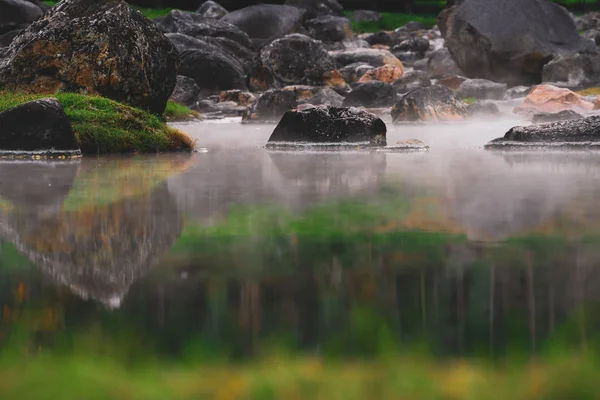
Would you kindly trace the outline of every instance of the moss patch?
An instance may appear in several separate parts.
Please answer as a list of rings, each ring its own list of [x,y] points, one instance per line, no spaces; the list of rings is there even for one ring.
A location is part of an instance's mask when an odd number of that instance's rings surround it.
[[[71,122],[83,153],[90,154],[125,153],[149,153],[175,151],[192,151],[195,142],[182,132],[168,126],[157,117],[146,112],[105,98],[68,93],[62,93],[51,95],[13,93],[1,92],[0,97],[0,112],[26,102],[45,97],[56,97],[62,104]]]
[[[165,118],[170,121],[178,121],[194,119],[200,119],[201,117],[200,113],[196,112],[185,106],[179,104],[173,101],[168,101],[164,114]]]
[[[465,104],[469,105],[474,103],[478,100],[475,98],[466,98],[462,100]]]
[[[437,22],[437,16],[432,16],[414,15],[410,14],[392,13],[383,12],[381,21],[377,22],[358,22],[353,20],[353,11],[345,11],[346,17],[351,18],[353,31],[357,33],[363,33],[385,31],[394,30],[402,26],[411,21],[421,22],[428,28],[433,27]]]

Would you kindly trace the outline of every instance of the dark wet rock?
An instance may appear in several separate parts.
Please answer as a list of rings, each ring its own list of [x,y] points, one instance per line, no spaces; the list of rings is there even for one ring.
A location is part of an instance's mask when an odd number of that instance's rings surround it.
[[[307,21],[304,26],[306,27],[310,36],[318,40],[326,42],[338,42],[351,39],[353,34],[350,20],[344,17],[330,16],[321,16]]]
[[[600,84],[600,55],[596,54],[574,54],[576,55],[560,56],[555,58],[544,66],[542,72],[542,82],[551,83],[556,86],[565,87],[573,89],[577,89],[594,86]]]
[[[255,103],[257,99],[255,95],[251,93],[238,90],[228,90],[220,93],[218,97],[218,101],[219,103],[223,102],[232,101],[241,106],[250,106]]]
[[[403,41],[399,44],[393,47],[392,50],[393,53],[400,52],[412,52],[424,55],[428,51],[430,47],[430,43],[428,39],[421,37],[414,37]]]
[[[196,12],[204,17],[218,20],[222,18],[229,13],[224,7],[212,0],[207,0],[200,6]]]
[[[324,48],[321,42],[301,34],[292,34],[273,41],[262,49],[260,53],[260,69],[254,78],[262,82],[265,87],[271,87],[269,79],[282,86],[293,84],[339,87],[346,85],[341,75],[337,70],[335,62]],[[261,73],[266,74],[261,77]],[[256,84],[252,85],[261,86]]]
[[[514,146],[519,147],[519,145],[548,146],[558,147],[567,146],[572,146],[576,147],[592,145],[598,145],[600,142],[600,116],[591,116],[586,118],[526,126],[521,126],[512,128],[506,133],[504,137],[496,139],[487,144],[485,148],[491,148],[508,149]]]
[[[393,122],[436,121],[441,121],[462,120],[466,112],[466,107],[463,102],[457,101],[452,90],[444,86],[438,85],[417,89],[402,95],[394,105],[391,112]]]
[[[376,49],[355,49],[357,50],[335,51],[329,52],[337,64],[338,68],[340,68],[354,63],[361,62],[371,65],[374,67],[379,67],[387,64],[399,66],[402,66],[401,61],[396,58],[392,53],[386,50]]]
[[[221,20],[235,26],[247,33],[250,38],[257,39],[263,39],[278,38],[289,34],[298,32],[305,20],[306,13],[305,10],[290,6],[270,4],[257,4],[240,9],[230,13]]]
[[[341,107],[344,99],[344,97],[332,89],[327,87],[294,86],[283,88],[286,90],[294,90],[298,105],[304,104],[319,105],[324,105],[336,107]]]
[[[463,82],[467,81],[468,79],[464,77],[456,75],[455,76],[445,77],[447,78],[442,78],[437,80],[437,84],[443,85],[448,87],[453,90],[457,90]]]
[[[414,32],[426,29],[425,25],[421,22],[415,21],[411,21],[396,30],[402,31],[413,32]]]
[[[208,99],[199,100],[194,108],[196,111],[200,112],[205,119],[218,119],[228,117],[236,117],[243,116],[247,111],[247,106],[242,106],[233,101],[227,101],[219,102],[206,98]]]
[[[225,90],[234,89],[247,90],[247,75],[243,66],[236,59],[231,57],[224,52],[216,52],[209,47],[201,49],[187,50],[180,53],[181,61],[181,65],[179,69],[179,74],[193,79],[201,90],[201,96],[206,96],[212,94],[217,94]]]
[[[174,101],[179,104],[187,106],[191,106],[195,104],[196,100],[200,94],[200,89],[196,83],[194,79],[185,76],[179,75],[177,77],[175,89],[171,95],[170,100]]]
[[[205,36],[226,38],[234,41],[248,48],[252,47],[252,43],[247,34],[235,26],[225,21],[208,18],[196,13],[177,10],[173,10],[157,25],[166,33],[178,33],[197,38],[201,38]]]
[[[0,61],[0,87],[7,90],[35,93],[74,92],[99,95],[159,114],[163,112],[167,101],[175,86],[178,64],[178,53],[174,46],[153,24],[140,13],[133,10],[124,1],[63,0],[49,11],[44,18],[32,24],[15,38]]]
[[[500,112],[496,104],[488,102],[477,101],[467,106],[466,116],[470,118],[477,117],[485,117],[496,116],[500,114]]]
[[[516,87],[509,88],[506,93],[505,98],[508,99],[516,99],[525,97],[531,92],[532,88],[533,87],[525,86],[514,86]]]
[[[345,107],[354,106],[360,106],[369,108],[388,107],[394,104],[396,93],[393,86],[391,84],[378,81],[370,81],[368,82],[352,84],[352,91],[345,97],[343,104]]]
[[[483,100],[502,100],[506,94],[507,88],[507,84],[498,83],[482,79],[470,79],[463,82],[456,91],[456,96],[461,99],[472,98]]]
[[[421,54],[417,53],[408,51],[406,52],[394,51],[393,53],[404,65],[408,65],[409,66],[420,60],[424,58],[425,57]]]
[[[357,22],[379,22],[383,18],[382,14],[376,11],[368,10],[357,10],[353,12],[353,20]]]
[[[0,47],[6,47],[10,45],[14,39],[15,38],[19,35],[21,31],[20,29],[16,29],[0,35]]]
[[[58,100],[51,98],[28,102],[0,113],[0,152],[21,152],[25,153],[42,152],[76,155],[81,155],[78,143],[73,132],[70,122]]]
[[[394,88],[398,94],[403,94],[411,91],[421,87],[427,87],[431,86],[431,82],[428,76],[425,72],[421,71],[412,71],[407,73],[396,81],[394,84]]]
[[[306,10],[308,18],[313,18],[324,15],[336,15],[340,16],[343,15],[343,8],[341,4],[336,0],[286,0],[285,3],[287,5],[297,7]]]
[[[566,110],[555,113],[535,113],[532,119],[532,123],[548,123],[560,121],[580,119],[584,117],[582,115],[572,110]]]
[[[429,58],[427,64],[427,72],[432,79],[439,79],[458,75],[462,75],[462,71],[458,67],[449,52],[447,48],[442,48],[432,53]]]
[[[12,30],[21,29],[25,27],[32,22],[40,18],[45,13],[42,9],[33,3],[23,0],[0,0],[0,34],[6,33]]]
[[[296,108],[298,104],[296,99],[296,95],[293,90],[275,89],[267,91],[260,96],[252,108],[244,117],[244,121],[263,122],[276,122],[282,117],[285,112]]]
[[[325,42],[324,45],[327,51],[338,51],[353,50],[361,48],[368,48],[372,47],[365,41],[360,39],[352,39],[350,40],[345,40],[338,42]]]
[[[427,71],[429,59],[427,58],[423,58],[425,59],[418,60],[414,62],[412,66],[414,70],[423,71]]]
[[[345,81],[350,84],[356,82],[367,72],[375,68],[371,65],[363,62],[359,62],[357,63],[353,63],[346,66],[340,69],[339,71],[342,75]]]
[[[580,37],[573,21],[565,9],[551,1],[529,0],[504,0],[500,2],[481,0],[463,0],[442,11],[437,20],[448,48],[459,67],[468,77],[488,79],[513,85],[528,85],[538,83],[542,80],[542,68],[549,61],[559,55],[571,55],[578,53],[597,52],[596,47],[593,43]]]
[[[357,108],[337,107],[316,107],[312,106],[302,110],[292,110],[285,113],[269,139],[269,144],[297,142],[314,143],[360,143],[367,142],[373,146],[386,146],[386,127],[384,122],[373,114]]]
[[[394,43],[394,41],[390,34],[386,32],[377,32],[371,34],[364,37],[364,40],[372,46],[375,45],[383,45],[391,47]]]
[[[250,72],[254,64],[255,53],[248,48],[236,42],[226,38],[216,37],[202,37],[196,38],[178,33],[170,33],[165,35],[173,42],[179,52],[181,53],[187,50],[196,50],[211,51],[217,53],[222,53],[230,58],[234,59],[243,67],[246,72]]]

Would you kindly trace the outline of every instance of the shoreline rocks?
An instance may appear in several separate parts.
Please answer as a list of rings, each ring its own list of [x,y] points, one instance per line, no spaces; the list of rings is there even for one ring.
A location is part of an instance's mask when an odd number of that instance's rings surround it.
[[[466,105],[455,98],[453,91],[445,86],[439,85],[433,85],[433,86],[416,89],[401,96],[394,105],[391,111],[392,119],[394,123],[425,121],[450,121],[463,120],[467,112]]]

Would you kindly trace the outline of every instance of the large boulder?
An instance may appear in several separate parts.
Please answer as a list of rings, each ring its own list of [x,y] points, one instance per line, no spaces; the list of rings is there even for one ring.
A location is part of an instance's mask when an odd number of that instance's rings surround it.
[[[204,17],[214,19],[221,19],[228,14],[227,10],[219,4],[211,0],[207,0],[200,6],[196,12]]]
[[[462,99],[471,98],[482,100],[502,100],[506,94],[507,88],[507,84],[493,82],[483,79],[469,79],[460,84],[456,92],[457,97]]]
[[[432,79],[441,79],[458,75],[462,75],[462,71],[458,67],[446,47],[433,52],[427,60],[426,67],[427,72]]]
[[[298,31],[302,26],[305,19],[306,11],[295,7],[283,5],[269,4],[257,4],[234,11],[225,16],[222,20],[235,26],[246,33],[250,38],[257,39],[261,39],[278,38]]]
[[[201,90],[201,96],[205,97],[211,94],[217,94],[225,90],[234,89],[247,90],[247,75],[242,65],[234,58],[230,57],[227,53],[215,51],[210,46],[200,49],[186,50],[180,53],[181,61],[181,65],[179,69],[179,74],[193,79]]]
[[[63,0],[49,11],[44,18],[35,22],[15,38],[0,61],[0,86],[5,90],[45,93],[64,91],[101,95],[123,103],[142,108],[158,114],[162,113],[175,85],[178,65],[178,53],[174,46],[154,25],[139,12],[131,9],[124,1],[106,0]]]
[[[506,133],[504,137],[496,139],[488,143],[484,148],[491,149],[510,149],[511,147],[550,146],[554,148],[565,147],[598,146],[600,142],[600,116],[589,116],[591,117],[550,123],[516,127],[512,128]]]
[[[323,16],[308,20],[305,24],[310,36],[318,40],[326,42],[338,42],[352,39],[353,34],[350,20],[344,17],[330,16]]]
[[[420,88],[401,96],[391,110],[391,115],[394,123],[401,122],[430,121],[443,121],[462,120],[466,114],[466,105],[455,98],[453,91],[445,86],[439,85],[435,85],[428,87]]]
[[[255,53],[248,48],[236,42],[226,38],[205,36],[197,38],[191,37],[183,34],[175,33],[171,33],[164,35],[173,42],[179,52],[182,53],[187,50],[202,50],[211,51],[225,55],[230,58],[234,59],[243,67],[246,72],[250,72],[254,65],[255,57]]]
[[[247,34],[235,26],[225,21],[208,18],[196,13],[177,10],[171,10],[167,15],[158,25],[165,33],[180,33],[192,37],[201,38],[205,36],[226,38],[237,42],[246,47],[251,47],[252,43]]]
[[[571,109],[581,111],[591,111],[594,105],[578,94],[564,88],[560,88],[550,85],[538,85],[532,89],[517,109],[519,111],[546,112],[553,113]]]
[[[376,108],[389,107],[394,104],[396,97],[396,93],[393,86],[391,84],[379,81],[369,81],[351,85],[352,90],[345,98],[343,104],[345,106],[360,106],[370,108]]]
[[[323,15],[336,15],[341,16],[343,13],[343,8],[341,4],[336,0],[286,0],[285,4],[306,10],[308,18],[312,18]]]
[[[402,62],[387,50],[378,49],[358,48],[360,49],[337,51],[332,51],[329,53],[333,58],[337,64],[338,68],[340,68],[355,63],[360,62],[368,64],[374,67],[379,67],[387,64],[402,67]]]
[[[0,153],[38,153],[43,152],[60,155],[80,155],[81,153],[70,122],[58,100],[49,98],[29,102],[0,113]]]
[[[386,146],[386,127],[384,122],[372,113],[356,108],[344,108],[321,106],[322,107],[309,106],[301,110],[292,110],[285,113],[269,139],[269,144],[297,142],[314,143],[362,143],[367,142],[373,146]]]
[[[256,79],[262,81],[267,80],[266,85],[272,80],[274,85],[285,86],[295,84],[338,87],[345,85],[342,76],[336,69],[336,64],[324,48],[321,42],[300,34],[292,34],[273,41],[261,49],[259,60],[260,64]]]
[[[296,95],[293,90],[276,89],[272,89],[263,93],[254,104],[244,117],[244,122],[276,122],[282,117],[285,112],[296,108],[298,104],[296,99]]]
[[[43,15],[44,11],[38,6],[25,0],[0,0],[0,34],[3,34],[12,30],[23,28]]]
[[[438,17],[438,24],[449,50],[457,64],[468,77],[483,78],[512,85],[541,83],[543,66],[557,56],[591,52],[597,52],[594,43],[579,36],[573,20],[564,8],[547,0],[462,0],[443,10]]]

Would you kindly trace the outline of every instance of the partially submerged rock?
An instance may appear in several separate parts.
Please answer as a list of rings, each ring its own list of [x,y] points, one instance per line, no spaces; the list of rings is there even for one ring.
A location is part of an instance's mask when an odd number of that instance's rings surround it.
[[[426,151],[430,149],[430,147],[420,140],[416,139],[408,139],[396,143],[396,144],[388,146],[378,149],[378,151],[387,152],[401,152],[422,151]]]
[[[463,82],[458,88],[456,92],[457,97],[462,99],[471,98],[482,100],[503,100],[507,90],[507,85],[502,83],[498,83],[483,79],[471,79]]]
[[[583,97],[567,89],[557,87],[550,85],[539,85],[534,87],[521,104],[516,111],[526,111],[528,110],[553,113],[571,109],[582,111],[589,111],[593,109],[593,104],[589,102]]]
[[[50,98],[28,102],[0,113],[0,155],[4,156],[9,155],[19,156],[25,154],[31,154],[47,156],[80,156],[81,152],[70,122],[58,100]]]
[[[463,120],[466,113],[466,107],[463,102],[457,101],[452,90],[444,86],[438,85],[416,89],[400,97],[391,110],[391,115],[394,123],[404,122],[427,121],[442,121]]]
[[[124,1],[112,0],[63,0],[49,11],[44,18],[34,23],[17,36],[0,59],[0,86],[5,90],[33,93],[54,93],[60,91],[99,95],[159,114],[163,113],[167,101],[175,86],[178,64],[178,54],[174,46],[154,25],[139,12],[131,9]]]
[[[504,137],[496,139],[488,143],[485,147],[487,149],[501,149],[546,147],[559,148],[569,148],[592,147],[600,146],[600,116],[591,116],[586,118],[527,126],[514,127],[507,132]]]
[[[296,95],[293,90],[275,89],[271,89],[262,94],[255,103],[253,107],[247,113],[243,119],[247,122],[276,122],[288,111],[296,108],[298,104],[296,99]]]
[[[316,144],[341,144],[345,143],[375,146],[386,146],[386,127],[384,122],[372,113],[356,108],[321,107],[309,106],[302,110],[293,110],[286,112],[269,139],[268,146],[299,143]]]
[[[532,123],[548,123],[560,121],[571,120],[583,118],[584,116],[572,110],[565,110],[555,113],[535,113],[532,119]]]
[[[281,37],[293,33],[298,32],[306,18],[306,11],[299,8],[286,5],[266,4],[256,4],[232,12],[225,16],[222,21],[230,23],[246,33],[251,39],[268,39]]]

